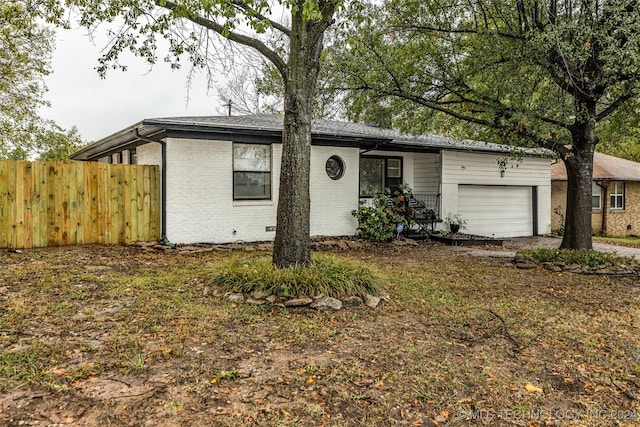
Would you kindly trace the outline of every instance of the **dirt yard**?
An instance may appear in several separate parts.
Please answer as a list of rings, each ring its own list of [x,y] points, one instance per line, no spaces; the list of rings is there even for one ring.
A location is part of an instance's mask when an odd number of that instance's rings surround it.
[[[233,255],[256,256],[261,251],[191,250],[161,250],[140,247],[92,246],[41,249],[0,255],[0,426],[270,426],[454,426],[477,425],[506,426],[640,426],[640,279],[553,273],[542,268],[516,270],[506,249],[459,251],[435,243],[416,246],[367,245],[335,252],[374,265],[387,282],[391,299],[375,309],[360,306],[332,312],[230,303],[206,282],[207,273]]]

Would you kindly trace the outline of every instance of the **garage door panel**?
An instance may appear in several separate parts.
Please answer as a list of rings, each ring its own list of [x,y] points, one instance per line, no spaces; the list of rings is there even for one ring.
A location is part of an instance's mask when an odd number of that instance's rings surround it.
[[[467,221],[465,232],[484,236],[501,237],[529,236],[533,234],[533,218],[532,191],[531,187],[517,186],[496,186],[460,185],[458,189],[458,211]]]

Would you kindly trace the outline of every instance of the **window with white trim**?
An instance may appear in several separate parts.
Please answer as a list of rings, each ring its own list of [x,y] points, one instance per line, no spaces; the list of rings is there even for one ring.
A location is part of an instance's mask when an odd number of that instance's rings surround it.
[[[625,207],[624,182],[616,181],[610,183],[609,187],[610,195],[610,209],[615,210],[623,210]]]
[[[597,183],[593,182],[592,185],[592,209],[594,210],[598,210],[602,209],[602,189]]]
[[[267,200],[271,199],[271,145],[261,144],[249,144],[233,143],[233,196],[234,200]]]

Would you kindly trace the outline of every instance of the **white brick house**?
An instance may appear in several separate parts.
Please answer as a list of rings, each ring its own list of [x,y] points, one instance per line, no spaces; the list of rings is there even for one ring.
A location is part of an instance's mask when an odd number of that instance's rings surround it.
[[[390,187],[406,182],[417,195],[438,197],[437,214],[443,219],[449,213],[460,213],[468,222],[466,232],[488,236],[507,237],[541,234],[550,232],[550,160],[533,151],[526,152],[521,159],[500,167],[499,160],[509,157],[510,147],[467,140],[456,140],[439,136],[410,137],[394,131],[335,121],[316,121],[313,128],[310,181],[311,211],[311,234],[329,236],[354,235],[357,224],[350,212],[358,207],[367,189]],[[261,241],[274,239],[280,168],[282,117],[267,115],[228,117],[193,117],[144,120],[97,142],[76,153],[72,158],[81,160],[161,165],[163,178],[163,238],[173,243]]]

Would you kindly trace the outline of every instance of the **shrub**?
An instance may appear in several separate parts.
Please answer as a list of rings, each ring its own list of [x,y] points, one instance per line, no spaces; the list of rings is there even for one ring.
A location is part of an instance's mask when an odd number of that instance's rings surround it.
[[[374,204],[374,206],[362,206],[358,209],[352,212],[353,216],[358,220],[358,229],[362,238],[377,241],[388,241],[396,235],[397,229],[397,224],[402,223],[403,219],[392,213],[383,205]]]
[[[255,291],[271,291],[274,295],[288,297],[300,295],[314,296],[321,295],[337,298],[350,296],[379,295],[383,289],[382,278],[366,264],[340,258],[327,254],[314,254],[312,258],[312,263],[310,267],[293,267],[285,269],[276,268],[269,257],[239,258],[229,261],[214,272],[208,280],[209,284],[220,286],[227,291],[243,293],[249,293]]]
[[[408,229],[411,225],[410,221],[407,216],[408,207],[405,202],[411,197],[411,190],[405,183],[396,191],[392,192],[387,188],[384,193],[374,195],[371,205],[363,204],[359,209],[352,211],[352,215],[358,220],[358,229],[362,238],[377,241],[389,241],[403,229]]]

